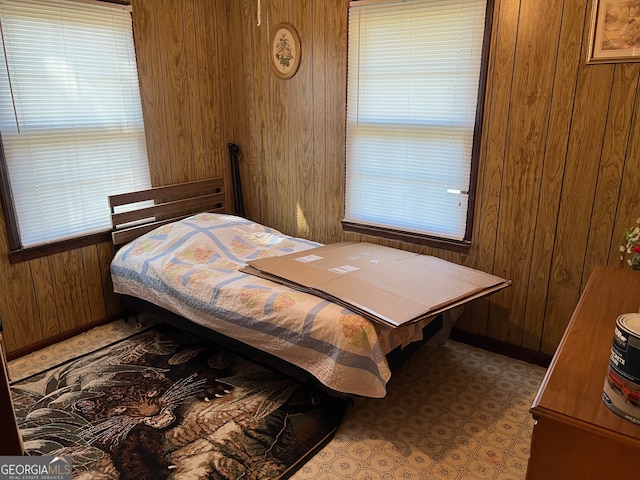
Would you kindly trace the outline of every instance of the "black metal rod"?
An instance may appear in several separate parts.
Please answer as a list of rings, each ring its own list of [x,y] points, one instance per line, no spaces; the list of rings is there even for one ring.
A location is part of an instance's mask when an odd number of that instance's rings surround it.
[[[234,197],[234,209],[236,215],[244,217],[245,215],[241,182],[239,166],[239,148],[236,144],[230,143],[228,145],[230,153],[230,157],[232,169],[232,177]]]

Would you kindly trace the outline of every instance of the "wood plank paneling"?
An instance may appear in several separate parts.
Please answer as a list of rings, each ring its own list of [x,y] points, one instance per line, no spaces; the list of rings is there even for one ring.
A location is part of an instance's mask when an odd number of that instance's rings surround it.
[[[593,211],[593,202],[600,163],[609,101],[613,78],[613,65],[600,65],[596,68],[581,63],[578,73],[578,84],[562,186],[562,194],[556,230],[544,328],[540,350],[544,353],[554,352],[568,323],[571,314],[577,303],[581,289],[590,221]],[[586,42],[585,38],[582,59],[586,54]]]
[[[2,282],[0,283],[2,299],[0,303],[0,315],[5,335],[5,339],[8,352],[29,344],[37,342],[44,338],[43,327],[37,308],[37,299],[34,294],[31,283],[31,273],[28,263],[15,266],[9,266],[7,261],[0,263],[2,270]],[[46,327],[52,326],[52,322],[45,322]]]
[[[486,272],[494,271],[494,267],[504,165],[507,128],[509,120],[509,110],[512,95],[511,90],[520,7],[518,2],[497,1],[494,6],[493,28],[490,53],[482,147],[480,175],[476,205],[476,224],[474,240],[476,257],[473,267]],[[491,299],[483,299],[472,304],[468,327],[469,331],[483,335],[487,334],[490,303]]]
[[[313,103],[312,107],[313,117],[313,154],[312,158],[314,191],[313,195],[313,213],[311,227],[311,238],[322,243],[327,243],[326,234],[326,217],[317,205],[324,205],[326,198],[326,144],[327,140],[326,131],[327,114],[326,95],[327,90],[326,79],[326,47],[325,49],[327,31],[326,18],[326,0],[314,0],[312,15],[313,20],[312,45],[312,63],[311,70],[312,78],[311,87],[313,94]]]
[[[185,159],[185,163],[191,163],[189,181],[195,180],[199,178],[206,178],[203,127],[202,121],[199,64],[202,59],[200,53],[201,45],[197,37],[200,32],[196,27],[196,18],[199,13],[194,5],[194,0],[182,2],[183,31],[185,56],[186,80],[189,118],[188,131],[190,135],[191,151],[191,158]],[[203,60],[208,63],[208,59]]]
[[[514,73],[512,81],[511,104],[505,150],[505,164],[502,174],[502,186],[496,247],[496,253],[512,251],[510,255],[496,255],[494,270],[497,275],[521,280],[512,285],[507,294],[499,293],[491,300],[497,307],[495,313],[490,309],[491,322],[487,331],[491,337],[514,344],[520,343],[533,246],[545,145],[548,128],[550,104],[561,19],[562,3],[554,2],[544,9],[540,9],[538,0],[522,0],[520,4],[518,36],[515,52]],[[546,33],[543,38],[538,38],[536,31],[539,25],[546,25]]]
[[[585,0],[566,0],[563,5],[562,21],[551,102],[548,136],[545,140],[544,162],[538,202],[534,241],[527,294],[527,301],[522,336],[522,346],[529,349],[539,350],[545,315],[545,305],[548,289],[557,220],[573,110],[578,67],[583,60],[581,56],[581,48],[586,10]]]
[[[636,89],[635,103],[626,155],[623,162],[621,187],[619,193],[615,224],[608,263],[612,265],[624,265],[619,259],[620,255],[619,246],[624,243],[624,233],[627,228],[635,226],[635,222],[640,216],[640,119],[640,83]]]
[[[245,147],[242,153],[241,172],[241,179],[252,178],[252,185],[260,185],[257,179],[261,176],[260,164],[258,160],[258,131],[255,127],[256,118],[257,100],[256,93],[255,36],[249,33],[262,26],[262,18],[258,26],[258,16],[257,3],[250,0],[243,0],[241,4],[242,12],[242,30],[241,35],[243,74],[244,102],[243,135],[241,139],[237,139],[238,143]],[[261,209],[258,199],[260,195],[249,195],[245,200],[246,210],[252,212],[255,220],[261,223]]]
[[[88,302],[90,311],[90,320],[95,321],[105,318],[107,315],[106,310],[105,299],[102,282],[102,275],[100,261],[98,254],[98,250],[96,245],[81,248],[83,269],[85,274],[84,276],[86,284]]]
[[[202,165],[196,165],[196,171],[199,176],[201,171],[204,175],[197,178],[210,178],[224,174],[228,170],[224,167],[228,161],[227,139],[223,131],[222,99],[224,94],[221,84],[221,68],[219,67],[225,56],[218,46],[218,2],[214,0],[195,0],[194,5],[196,40],[198,47],[197,55],[199,104],[201,109],[201,118],[204,141],[203,146],[204,156]],[[227,205],[231,203],[228,196]]]
[[[91,309],[87,284],[84,269],[82,249],[70,251],[50,256],[49,259],[51,267],[52,281],[57,307],[60,329],[63,332],[75,329],[89,322],[91,318]]]
[[[273,194],[273,164],[271,152],[272,139],[270,133],[270,104],[269,85],[274,78],[270,71],[270,66],[268,62],[269,42],[267,25],[270,20],[267,16],[268,11],[263,2],[260,14],[261,24],[254,29],[254,55],[253,64],[255,75],[255,121],[249,124],[251,128],[255,128],[257,166],[256,170],[257,178],[251,178],[253,183],[249,186],[250,190],[249,195],[257,197],[252,203],[259,205],[259,209],[256,215],[260,222],[278,228],[275,223],[276,198]]]
[[[48,258],[40,258],[29,261],[31,277],[33,282],[36,297],[37,309],[40,321],[40,328],[42,331],[42,336],[39,340],[53,336],[60,333],[60,327],[58,319],[57,305],[51,275],[50,263]]]
[[[295,131],[291,135],[291,164],[293,179],[293,199],[295,206],[295,218],[292,232],[299,237],[310,238],[316,209],[315,194],[315,168],[313,152],[313,93],[308,90],[313,83],[313,33],[312,0],[296,0],[296,8],[291,11],[291,22],[295,27],[302,43],[308,46],[301,58],[298,70],[291,80],[291,95],[292,103],[296,107],[291,109],[291,124],[295,126]]]
[[[245,57],[244,49],[245,39],[245,31],[251,27],[244,20],[242,2],[235,2],[227,5],[225,24],[236,25],[240,28],[224,29],[227,46],[226,47],[229,52],[233,52],[232,57],[237,59],[235,63],[239,66],[242,65],[243,69],[231,68],[226,68],[226,81],[233,91],[232,95],[223,96],[223,112],[229,112],[224,114],[227,137],[237,144],[246,144],[246,122],[245,115],[236,115],[232,112],[246,112],[248,99],[244,79],[246,75],[244,71]]]
[[[99,260],[101,280],[103,294],[107,316],[112,316],[122,312],[122,307],[120,297],[113,292],[113,286],[110,271],[110,264],[115,252],[114,246],[110,243],[102,243],[96,246]]]
[[[216,7],[216,17],[221,24],[234,24],[238,27],[232,30],[224,28],[217,31],[219,53],[218,64],[219,87],[221,91],[220,101],[221,115],[223,119],[222,126],[222,138],[235,143],[241,143],[241,132],[239,126],[241,115],[233,115],[236,110],[243,112],[245,107],[244,94],[242,82],[242,73],[235,68],[229,68],[231,64],[242,65],[241,34],[243,25],[240,20],[241,6],[239,2],[223,2]]]
[[[291,144],[292,127],[291,118],[292,99],[291,94],[291,80],[287,80],[277,77],[273,71],[269,69],[270,129],[271,144],[270,150],[273,167],[273,188],[271,192],[275,199],[276,208],[273,222],[286,232],[294,233],[295,207],[293,200],[293,186]],[[267,2],[268,8],[267,12],[268,18],[267,27],[269,43],[274,29],[280,22],[289,22],[289,0],[272,0]],[[280,208],[285,204],[287,208]]]
[[[171,171],[168,126],[168,117],[165,106],[165,92],[162,78],[163,58],[159,43],[160,34],[158,26],[155,0],[133,0],[132,4],[133,10],[132,16],[141,99],[145,128],[148,157],[154,160],[149,162],[152,185],[163,185],[171,182]]]
[[[346,134],[346,89],[347,67],[347,36],[348,14],[344,0],[326,0],[326,27],[328,32],[325,36],[326,60],[327,111],[326,132],[327,137],[326,150],[326,180],[325,189],[326,243],[341,241],[346,239],[340,223],[344,216],[344,201]]]
[[[191,137],[189,129],[189,121],[190,117],[188,97],[188,88],[186,70],[186,58],[194,52],[185,52],[184,33],[183,29],[184,19],[182,8],[183,2],[177,2],[173,0],[156,0],[156,14],[158,21],[158,31],[162,34],[158,35],[158,48],[161,52],[163,66],[161,76],[163,82],[170,155],[172,157],[170,183],[180,183],[194,180],[192,175],[191,148]]]
[[[640,66],[636,63],[616,65],[614,72],[614,76],[608,108],[605,134],[602,151],[607,153],[601,157],[592,212],[590,221],[586,256],[580,284],[585,285],[588,280],[587,272],[592,272],[595,266],[608,263],[611,243],[620,244],[620,236],[614,236],[614,226],[625,161],[629,146],[633,113],[636,108],[637,90],[639,82]]]
[[[0,217],[0,272],[0,319],[3,328],[6,347],[8,352],[29,344],[42,340],[43,336],[42,326],[37,307],[37,298],[32,287],[32,276],[29,263],[13,265],[9,264],[8,253],[9,249],[4,218]]]
[[[230,110],[228,86],[231,82],[229,78],[227,29],[218,29],[218,22],[228,23],[226,3],[213,0],[132,0],[137,57],[147,140],[153,185],[161,185],[222,175],[230,180],[229,158],[227,144],[230,134],[225,128],[224,111]],[[232,193],[229,189],[227,201],[231,201]]]

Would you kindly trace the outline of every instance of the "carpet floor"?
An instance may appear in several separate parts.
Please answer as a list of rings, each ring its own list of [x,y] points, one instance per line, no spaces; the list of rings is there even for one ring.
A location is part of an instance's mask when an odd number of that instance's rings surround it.
[[[447,341],[443,346],[423,347],[393,375],[388,387],[388,395],[383,399],[356,398],[333,439],[292,476],[298,480],[366,480],[483,479],[504,480],[525,478],[533,421],[528,411],[544,376],[546,369],[452,341]],[[12,382],[27,377],[64,359],[73,358],[137,333],[135,326],[118,321],[10,362],[9,367]]]

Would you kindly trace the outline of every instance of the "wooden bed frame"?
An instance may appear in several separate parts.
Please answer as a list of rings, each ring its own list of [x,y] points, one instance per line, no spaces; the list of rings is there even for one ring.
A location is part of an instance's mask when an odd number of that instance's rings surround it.
[[[228,213],[225,206],[224,182],[222,178],[209,179],[153,188],[145,190],[123,194],[109,196],[109,204],[111,209],[112,239],[114,245],[118,246],[128,242],[162,225],[185,218],[195,213],[204,212]],[[132,207],[136,203],[154,201],[152,206],[143,205],[138,208]],[[119,207],[126,207],[121,211],[117,211]]]
[[[185,218],[196,213],[206,212],[231,213],[226,204],[225,182],[222,177],[156,187],[145,190],[110,196],[108,198],[111,213],[112,233],[112,241],[116,247],[128,242],[162,225]],[[232,174],[232,185],[234,197],[234,214],[244,217],[244,206],[239,169],[239,148],[236,144],[228,143]],[[153,201],[152,206],[138,204]]]
[[[221,177],[204,180],[157,187],[141,191],[110,196],[109,201],[113,229],[112,238],[116,248],[162,225],[202,212],[230,213],[226,207],[224,181]],[[211,340],[242,355],[275,369],[300,381],[311,382],[327,390],[319,381],[308,372],[273,355],[197,324],[183,317],[144,300],[126,295],[121,295],[126,320],[133,316],[137,321],[140,314],[147,314],[178,328]],[[423,328],[423,341],[413,342],[403,349],[399,347],[386,355],[390,369],[395,370],[410,357],[413,352],[442,329],[444,318],[440,315]],[[232,166],[235,210],[234,214],[244,217],[244,210],[238,168],[238,146],[229,143]],[[329,391],[333,394],[345,395],[339,392]],[[148,202],[141,206],[139,202]]]

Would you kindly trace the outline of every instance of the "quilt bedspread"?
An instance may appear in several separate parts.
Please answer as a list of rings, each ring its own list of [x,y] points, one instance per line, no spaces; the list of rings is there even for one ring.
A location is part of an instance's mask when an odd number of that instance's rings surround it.
[[[376,324],[338,305],[314,296],[238,271],[249,260],[306,250],[320,245],[304,239],[287,236],[275,230],[237,216],[203,213],[158,228],[122,247],[112,260],[111,271],[115,292],[141,298],[180,315],[194,322],[274,355],[307,371],[329,388],[344,393],[377,398],[384,397],[390,373],[385,354],[397,346],[405,344],[419,337],[423,322],[395,329]]]

